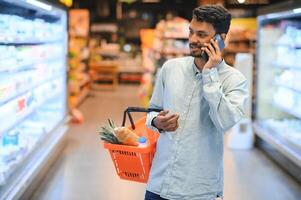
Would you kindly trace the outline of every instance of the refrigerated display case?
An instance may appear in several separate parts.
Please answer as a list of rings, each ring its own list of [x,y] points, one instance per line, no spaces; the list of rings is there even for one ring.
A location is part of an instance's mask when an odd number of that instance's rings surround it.
[[[66,26],[67,18],[66,11],[62,8],[47,3],[43,1],[31,0],[0,0],[0,121],[0,199],[21,199],[27,189],[32,186],[33,182],[52,157],[62,143],[68,126],[65,123],[67,111],[67,105],[66,101],[67,95],[66,79],[67,47],[67,30]]]
[[[256,120],[254,124],[255,130],[260,139],[259,146],[265,150],[277,161],[286,168],[301,182],[301,87],[301,8],[296,8],[288,11],[263,15],[258,17],[258,34],[257,63],[257,86],[256,109]]]

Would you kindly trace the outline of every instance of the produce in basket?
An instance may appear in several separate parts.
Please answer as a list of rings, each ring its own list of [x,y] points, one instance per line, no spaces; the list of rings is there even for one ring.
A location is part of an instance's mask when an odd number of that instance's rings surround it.
[[[109,119],[108,118],[109,124],[110,125],[103,126],[98,130],[101,139],[109,143],[116,144],[121,144],[121,143],[116,136],[114,130],[115,126],[113,121]]]
[[[125,127],[116,127],[114,123],[111,119],[108,119],[109,124],[106,126],[101,127],[99,131],[100,137],[103,140],[109,143],[117,144],[121,144],[134,146],[138,146],[139,144],[138,139],[139,141],[139,138],[134,132],[129,129]]]

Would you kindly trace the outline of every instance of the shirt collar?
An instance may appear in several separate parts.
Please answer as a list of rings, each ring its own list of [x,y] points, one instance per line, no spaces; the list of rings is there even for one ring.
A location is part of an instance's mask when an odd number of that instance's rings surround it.
[[[197,74],[201,74],[201,72],[197,67],[194,61],[194,58],[193,61],[193,73],[196,77]]]

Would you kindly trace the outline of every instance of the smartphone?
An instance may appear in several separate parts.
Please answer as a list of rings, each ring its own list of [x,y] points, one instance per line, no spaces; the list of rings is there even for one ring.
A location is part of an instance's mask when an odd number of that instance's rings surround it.
[[[213,40],[217,40],[219,48],[221,51],[224,49],[225,45],[224,41],[222,40],[224,39],[222,39],[220,34],[216,34],[213,38]],[[201,58],[203,59],[207,62],[209,58],[208,54],[204,51],[201,53]]]

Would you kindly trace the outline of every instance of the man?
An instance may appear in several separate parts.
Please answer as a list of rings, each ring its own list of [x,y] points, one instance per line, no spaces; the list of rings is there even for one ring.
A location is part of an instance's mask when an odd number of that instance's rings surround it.
[[[223,196],[223,139],[225,131],[237,123],[244,115],[244,106],[247,95],[246,79],[239,71],[227,65],[224,61],[217,42],[211,39],[218,33],[224,41],[230,25],[231,15],[224,7],[216,5],[200,6],[193,10],[193,17],[190,24],[189,44],[191,56],[187,57],[172,59],[165,63],[159,73],[149,107],[164,109],[160,113],[152,112],[147,115],[147,126],[160,131],[156,152],[153,162],[145,196],[145,200],[169,199],[174,200],[212,200]],[[208,56],[208,61],[203,57],[205,51]]]

